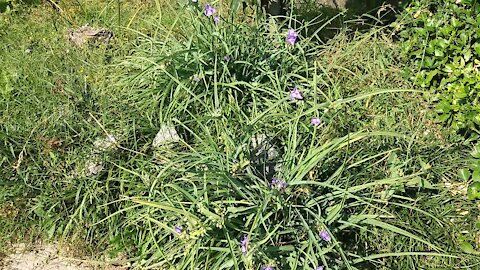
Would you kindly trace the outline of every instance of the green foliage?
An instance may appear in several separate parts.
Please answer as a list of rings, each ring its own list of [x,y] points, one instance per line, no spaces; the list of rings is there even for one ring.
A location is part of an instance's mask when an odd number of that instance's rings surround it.
[[[335,86],[342,77],[333,78],[325,71],[329,64],[323,65],[323,54],[329,47],[320,44],[317,36],[299,39],[293,47],[285,42],[288,27],[255,22],[233,21],[220,12],[221,22],[217,24],[195,5],[188,5],[187,10],[173,27],[180,33],[190,33],[185,35],[170,35],[170,28],[160,27],[159,38],[145,37],[133,55],[123,65],[129,69],[130,76],[120,76],[120,100],[126,100],[131,114],[144,116],[134,121],[141,126],[150,124],[158,127],[170,123],[182,132],[182,142],[174,152],[169,149],[156,149],[157,156],[151,164],[131,158],[120,176],[111,175],[112,179],[141,178],[147,188],[133,186],[121,195],[127,199],[118,202],[118,211],[110,214],[128,233],[123,238],[133,239],[134,245],[143,248],[136,254],[145,260],[145,266],[155,262],[154,266],[182,269],[197,268],[214,269],[258,269],[263,265],[273,265],[278,269],[309,269],[324,264],[330,269],[353,269],[357,267],[375,267],[374,258],[422,254],[417,250],[426,250],[429,255],[444,257],[434,238],[400,223],[391,222],[389,218],[406,209],[424,214],[423,210],[410,206],[405,196],[410,188],[429,189],[433,187],[426,178],[429,165],[405,168],[406,162],[385,145],[382,152],[367,151],[367,142],[379,136],[398,142],[416,140],[395,132],[350,132],[340,128],[344,110],[360,110],[365,99],[413,91],[406,89],[380,89],[373,87],[364,93]],[[384,254],[376,247],[370,230],[410,240],[414,247],[391,247],[392,253]],[[267,138],[265,148],[272,147],[279,154],[271,160],[266,152],[259,162],[253,141],[260,136]],[[373,159],[381,163],[388,158],[387,171],[370,171],[367,164]],[[288,95],[296,85],[302,93],[305,100],[292,102]],[[270,185],[274,176],[289,184],[287,189],[276,189]],[[242,254],[239,241],[245,236],[249,238],[248,254]],[[311,117],[320,117],[324,125],[320,129],[309,125]],[[323,241],[318,234],[325,229],[332,237],[332,242]],[[395,209],[381,210],[389,200],[395,200]],[[185,230],[179,234],[174,232],[174,226],[180,226]],[[309,29],[294,29],[301,34]],[[359,69],[369,69],[357,62]],[[126,212],[129,218],[120,219]]]
[[[396,23],[395,28],[400,31],[399,35],[402,46],[402,53],[410,60],[411,66],[407,71],[407,75],[418,85],[432,90],[432,97],[436,102],[435,110],[438,115],[438,120],[447,123],[454,131],[471,130],[478,132],[477,128],[480,123],[480,105],[478,101],[480,85],[479,61],[480,51],[480,4],[473,0],[443,0],[439,1],[423,0],[417,0],[407,7]]]
[[[469,199],[471,200],[480,199],[480,182],[473,182],[468,188],[468,194],[467,194]]]
[[[479,151],[480,147],[478,144],[473,147],[473,149],[470,154],[471,156],[469,160],[468,159],[469,164],[468,168],[464,168],[459,170],[459,175],[458,173],[459,178],[465,182],[470,183],[467,190],[467,195],[468,199],[473,200],[480,199],[480,153]]]
[[[461,227],[451,221],[457,207],[465,206],[439,187],[439,179],[451,177],[451,171],[464,166],[461,152],[451,146],[434,126],[428,124],[420,94],[400,77],[397,48],[388,37],[375,28],[370,33],[348,36],[343,32],[328,43],[320,42],[316,30],[307,29],[318,22],[309,22],[298,28],[299,38],[293,47],[285,42],[287,30],[294,25],[293,18],[280,25],[257,21],[244,21],[218,6],[219,23],[204,15],[203,6],[168,4],[157,1],[146,21],[133,19],[143,13],[108,4],[100,9],[93,4],[82,6],[78,13],[62,5],[62,18],[56,17],[56,11],[41,9],[43,16],[11,17],[1,36],[3,49],[0,56],[5,68],[0,108],[0,165],[4,179],[0,179],[0,237],[7,240],[17,229],[21,237],[27,227],[34,227],[47,238],[68,241],[79,238],[98,250],[126,256],[139,268],[182,269],[260,269],[268,264],[280,269],[313,269],[321,264],[330,269],[404,269],[467,266],[477,262],[469,249],[460,250],[457,238],[464,230],[474,231],[463,217]],[[90,22],[111,27],[116,37],[109,46],[74,47],[63,38],[68,18],[80,25]],[[179,141],[155,147],[152,142],[164,125],[175,128]],[[96,147],[98,140],[114,134],[115,143],[100,152]],[[85,174],[93,158],[104,166],[96,174]],[[296,85],[305,99],[294,101],[288,96]],[[288,183],[286,189],[270,185],[274,177]],[[244,236],[248,236],[247,255],[239,247]],[[319,232],[325,230],[332,237],[331,241],[322,240]],[[320,117],[321,123],[317,128],[310,123],[312,117]],[[58,32],[48,28],[46,24],[58,27]],[[461,239],[473,243],[471,237]]]

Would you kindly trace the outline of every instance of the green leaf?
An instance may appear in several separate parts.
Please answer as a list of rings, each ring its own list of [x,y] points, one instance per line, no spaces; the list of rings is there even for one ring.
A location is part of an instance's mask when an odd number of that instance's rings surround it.
[[[472,180],[476,182],[480,182],[480,168],[477,167],[473,172],[472,176]]]
[[[471,243],[466,242],[462,242],[460,245],[461,250],[465,252],[466,253],[472,254],[476,253],[476,252],[474,248]]]
[[[235,14],[237,12],[240,5],[240,0],[231,0],[231,3],[230,8],[233,14]]]
[[[54,224],[48,229],[47,234],[48,238],[51,239],[53,238],[56,228],[56,223],[52,223]]]
[[[478,144],[474,146],[473,149],[470,154],[475,158],[480,158],[480,144],[479,146]]]
[[[427,85],[430,85],[430,83],[434,76],[436,76],[438,74],[438,70],[434,69],[436,70],[433,70],[429,72],[428,73],[425,80],[426,80]]]
[[[436,48],[434,52],[434,55],[437,57],[444,57],[445,55],[442,49],[440,48]]]
[[[477,55],[480,55],[480,44],[479,43],[475,43],[473,46],[474,49]]]
[[[446,50],[444,49],[448,48],[449,44],[450,43],[446,40],[442,38],[439,38],[437,41],[437,46],[441,48],[442,50]]]
[[[440,122],[444,122],[448,120],[451,116],[451,114],[440,114],[437,116],[437,120]]]
[[[458,28],[462,26],[463,24],[463,23],[453,16],[451,18],[451,24],[454,28]]]
[[[480,199],[480,182],[474,182],[468,187],[467,192],[467,196],[469,200],[471,200]]]
[[[468,38],[465,32],[461,32],[460,37],[461,42],[462,40],[462,45],[465,45],[467,43],[468,39]]]
[[[465,181],[468,181],[470,178],[471,174],[469,170],[467,169],[460,169],[458,174],[461,179]]]
[[[435,109],[436,112],[440,114],[445,114],[450,112],[452,108],[451,107],[450,103],[444,100],[442,100],[442,101],[438,103]]]
[[[454,64],[450,63],[448,64],[446,64],[443,70],[444,72],[451,73],[456,69],[456,66]]]

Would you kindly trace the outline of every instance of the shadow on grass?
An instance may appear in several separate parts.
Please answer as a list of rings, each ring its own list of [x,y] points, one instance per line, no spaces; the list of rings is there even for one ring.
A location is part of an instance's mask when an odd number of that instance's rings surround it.
[[[313,27],[308,31],[316,32],[320,27],[324,27],[319,33],[320,39],[327,40],[333,37],[341,29],[345,26],[354,31],[359,30],[367,30],[374,26],[385,25],[394,21],[398,13],[410,0],[318,0],[300,0],[294,7],[292,11],[300,22],[308,22],[314,20],[318,21],[317,27]]]
[[[13,9],[14,7],[13,2],[8,0],[0,0],[0,13],[6,12],[8,8]],[[41,0],[19,0],[21,1],[17,1],[17,5],[24,6],[33,6],[37,5],[41,3]]]

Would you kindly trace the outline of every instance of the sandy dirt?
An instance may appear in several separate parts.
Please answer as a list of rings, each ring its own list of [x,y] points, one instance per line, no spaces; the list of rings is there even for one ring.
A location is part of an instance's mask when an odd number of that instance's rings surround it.
[[[28,248],[23,244],[19,244],[14,246],[13,245],[12,253],[0,259],[0,269],[3,270],[87,270],[94,269],[93,267],[89,267],[85,264],[71,258],[61,256],[56,246],[51,244],[36,246],[32,248]]]

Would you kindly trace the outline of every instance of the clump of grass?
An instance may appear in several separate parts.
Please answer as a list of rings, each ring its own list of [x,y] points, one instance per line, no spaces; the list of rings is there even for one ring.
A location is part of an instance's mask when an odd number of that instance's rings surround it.
[[[403,92],[416,92],[403,88],[407,84],[398,76],[400,89],[388,87],[390,76],[396,69],[380,72],[386,65],[393,66],[391,52],[387,46],[379,46],[377,65],[370,65],[376,73],[368,77],[368,66],[357,63],[354,72],[334,63],[324,64],[329,45],[318,45],[315,35],[290,46],[285,41],[287,27],[258,24],[231,23],[226,15],[218,25],[194,6],[189,6],[191,12],[174,27],[181,33],[194,33],[187,36],[173,36],[166,28],[162,40],[147,38],[125,65],[133,72],[122,88],[131,108],[160,124],[172,123],[182,131],[184,141],[170,161],[153,167],[162,172],[149,181],[149,192],[126,198],[125,210],[135,207],[137,211],[126,223],[129,228],[149,228],[140,235],[150,234],[152,242],[145,246],[146,265],[156,262],[156,266],[177,265],[179,269],[192,267],[209,268],[224,267],[257,268],[263,265],[274,265],[279,269],[293,269],[326,265],[331,268],[352,268],[365,262],[364,268],[382,265],[376,258],[407,256],[455,256],[443,253],[434,239],[420,231],[411,231],[408,225],[389,221],[405,208],[429,219],[436,218],[419,207],[413,206],[405,192],[411,188],[419,188],[428,194],[424,183],[431,173],[417,154],[412,161],[409,145],[416,144],[418,138],[392,132],[378,132],[378,126],[362,126],[377,131],[363,132],[354,128],[373,122],[362,119],[350,129],[342,129],[336,120],[351,113],[351,107],[357,109],[381,96],[395,97],[399,100],[409,97]],[[259,134],[265,135],[279,153],[276,160],[264,160],[264,164],[255,164],[251,147],[252,138]],[[402,246],[384,253],[369,238],[377,232],[407,239],[418,246],[415,250]],[[288,94],[297,86],[302,92],[303,100],[291,101]],[[141,169],[136,171],[134,165],[125,170],[138,177],[147,169],[142,161]],[[377,149],[362,149],[361,140],[374,141]],[[242,255],[240,239],[248,239],[250,251]],[[362,81],[363,89],[343,89],[349,83]],[[385,162],[391,167],[374,173],[369,169]],[[409,132],[419,126],[386,124]],[[316,128],[309,123],[312,117],[321,118],[322,128]],[[352,49],[374,39],[367,35],[360,38]],[[266,171],[269,161],[281,166],[277,172]],[[271,184],[273,177],[282,183],[289,184],[285,190]],[[324,230],[334,239],[326,243],[319,233]],[[394,153],[405,151],[408,159],[403,161]],[[175,225],[183,228],[182,233],[174,233]],[[339,74],[350,72],[353,78],[343,77]],[[338,57],[348,59],[348,51]],[[295,29],[301,33],[307,29]],[[165,231],[173,233],[166,237]],[[115,216],[125,213],[121,210]]]
[[[31,235],[32,240],[45,231],[48,238],[63,230],[61,221],[65,216],[53,214],[55,211],[62,212],[59,207],[61,201],[75,192],[78,182],[70,183],[67,178],[78,165],[84,161],[89,152],[85,147],[93,142],[93,138],[102,134],[102,130],[92,122],[88,112],[97,110],[101,98],[100,89],[109,83],[107,66],[113,57],[124,54],[129,49],[121,45],[132,36],[124,27],[143,28],[142,19],[152,10],[150,6],[143,4],[131,9],[122,5],[119,19],[116,5],[89,1],[79,1],[75,3],[62,3],[58,6],[61,10],[53,7],[47,2],[34,8],[29,6],[20,6],[13,12],[0,14],[1,54],[2,68],[0,72],[0,169],[1,200],[0,208],[13,210],[17,215],[6,215],[0,221],[2,239],[13,240],[16,234],[26,242]],[[88,23],[108,27],[114,31],[116,37],[108,46],[102,45],[93,47],[75,48],[66,39],[65,35],[68,30]],[[49,200],[49,196],[54,196],[54,200]],[[9,206],[14,201],[13,209]],[[120,18],[121,25],[116,24]]]

